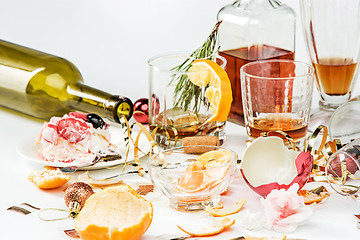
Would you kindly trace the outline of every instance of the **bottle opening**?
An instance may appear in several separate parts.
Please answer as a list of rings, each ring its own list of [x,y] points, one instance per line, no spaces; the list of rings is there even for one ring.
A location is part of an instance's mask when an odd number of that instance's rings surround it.
[[[133,111],[133,105],[131,101],[126,101],[129,99],[124,99],[124,101],[119,101],[119,102],[117,106],[114,118],[117,122],[120,122],[120,119],[122,115],[126,116],[127,120],[128,120],[132,117]]]

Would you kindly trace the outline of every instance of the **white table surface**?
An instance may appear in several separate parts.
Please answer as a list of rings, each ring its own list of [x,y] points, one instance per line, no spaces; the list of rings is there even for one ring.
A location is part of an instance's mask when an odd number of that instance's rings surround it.
[[[147,70],[146,61],[154,55],[171,51],[192,51],[202,43],[216,21],[216,14],[222,6],[233,1],[203,0],[141,0],[137,1],[111,0],[102,1],[88,0],[79,0],[75,1],[65,0],[50,1],[46,0],[2,0],[0,10],[0,38],[67,58],[78,67],[89,85],[108,91],[128,96],[134,101],[141,97],[147,97]],[[42,167],[21,157],[16,150],[18,144],[24,137],[38,133],[42,125],[42,121],[0,108],[0,184],[1,188],[0,207],[0,239],[71,239],[64,234],[63,230],[73,228],[74,220],[68,220],[53,222],[45,222],[39,219],[36,212],[25,216],[5,209],[11,206],[26,202],[42,208],[50,207],[65,208],[62,188],[48,191],[40,190],[27,179],[29,173]],[[360,239],[360,232],[353,214],[360,213],[359,203],[341,196],[333,194],[327,201],[314,207],[314,214],[310,220],[287,237],[316,240],[329,239]],[[152,224],[142,239],[169,239],[169,233],[173,236],[185,236],[176,226],[185,223],[189,224],[208,218],[204,212],[190,213],[179,212],[168,207],[168,201],[159,195],[153,194],[151,198],[154,208],[154,218]],[[237,220],[230,230],[209,239],[226,239],[249,234],[257,236],[278,236],[282,234],[270,231],[249,232],[242,227],[241,220],[246,209],[252,212],[261,211],[260,197],[249,189],[239,176],[222,200],[226,204],[231,204],[240,197],[247,197],[247,202],[243,210],[231,217]],[[245,148],[245,128],[231,123],[227,123],[227,140],[224,146],[231,148],[241,157]],[[301,30],[298,1],[284,0],[283,2],[291,6],[296,10],[298,19],[297,25],[296,60],[307,61]],[[131,185],[137,182],[149,182],[147,178],[132,176],[124,180]],[[306,188],[314,188],[318,184],[308,184]]]
[[[36,211],[28,215],[5,210],[11,206],[26,202],[42,208],[56,208],[67,209],[63,200],[64,188],[52,190],[40,190],[31,182],[27,179],[29,172],[41,169],[42,165],[30,161],[20,156],[17,152],[17,146],[24,136],[35,134],[41,129],[42,121],[29,118],[1,109],[0,130],[1,134],[0,143],[2,151],[0,155],[1,163],[0,173],[1,189],[0,207],[1,239],[72,239],[64,234],[63,230],[74,228],[74,220],[66,220],[50,222],[46,222],[39,219]],[[336,194],[332,194],[330,198],[320,205],[313,206],[313,214],[311,219],[287,237],[313,240],[332,239],[358,239],[360,235],[354,215],[360,211],[360,203]],[[202,221],[210,220],[208,215],[203,212],[180,212],[169,207],[169,203],[160,192],[156,192],[145,197],[153,202],[154,212],[154,220],[142,239],[170,239],[170,237],[186,235],[177,228],[177,224],[197,224]],[[243,235],[264,236],[279,236],[283,234],[265,230],[250,232],[243,227],[242,220],[246,210],[252,213],[262,211],[260,196],[251,191],[240,176],[236,177],[227,194],[222,197],[225,206],[229,206],[242,196],[248,200],[242,211],[229,217],[236,219],[236,223],[228,230],[214,237],[205,239],[229,239]],[[241,157],[245,148],[246,133],[243,127],[228,122],[226,127],[227,135],[227,140],[224,146],[233,149]],[[142,183],[151,183],[148,177],[131,176],[124,178],[124,182],[132,186]],[[93,176],[111,176],[116,170],[102,170],[95,172]],[[319,183],[312,183],[305,186],[307,188],[315,188]],[[326,184],[327,189],[331,190]]]

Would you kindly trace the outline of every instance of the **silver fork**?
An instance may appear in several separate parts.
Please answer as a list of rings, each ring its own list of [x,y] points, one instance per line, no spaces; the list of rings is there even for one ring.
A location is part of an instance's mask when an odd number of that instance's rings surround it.
[[[104,178],[103,180],[107,180],[123,176],[131,174],[137,174],[140,172],[137,170],[134,170],[125,172],[119,174]],[[146,171],[145,169],[144,173],[148,173],[147,169]]]
[[[99,157],[97,156],[92,162],[85,164],[81,165],[77,165],[66,167],[61,167],[60,170],[64,173],[72,173],[79,169],[80,168],[89,167],[94,165],[100,162],[104,162],[113,161],[119,159],[121,159],[121,155],[108,155],[110,156],[103,157]]]

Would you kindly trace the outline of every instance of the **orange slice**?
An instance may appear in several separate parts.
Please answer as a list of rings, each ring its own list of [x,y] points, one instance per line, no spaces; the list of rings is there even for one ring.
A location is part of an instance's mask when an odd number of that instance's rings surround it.
[[[68,182],[71,178],[70,176],[61,172],[58,168],[47,166],[46,166],[40,171],[35,171],[30,173],[28,177],[28,179],[34,183],[37,186],[42,189],[51,189],[59,187],[63,185]]]
[[[307,206],[308,205],[315,203],[319,203],[325,198],[329,196],[329,193],[325,192],[321,192],[320,194],[311,193],[313,192],[306,190],[299,190],[298,193],[298,195],[303,197],[304,198],[304,202]]]
[[[237,213],[238,212],[240,211],[246,202],[246,199],[240,199],[235,205],[229,208],[217,209],[213,207],[209,206],[208,205],[205,209],[205,211],[215,217],[222,217]]]
[[[178,228],[189,235],[195,237],[202,237],[215,235],[230,227],[235,223],[235,219],[224,218],[220,220],[213,219],[215,220],[210,224],[209,225],[202,228],[197,229],[193,229],[192,230],[190,226],[186,227],[183,227],[178,225]]]
[[[212,116],[208,121],[217,121],[219,122],[226,121],[230,110],[232,99],[232,95],[231,84],[227,74],[225,70],[216,63],[210,60],[204,59],[200,59],[193,62],[188,75],[191,82],[200,87],[204,86],[209,85],[205,92],[205,96],[210,104]]]
[[[206,167],[206,169],[213,168],[223,164],[226,163],[230,162],[231,158],[231,152],[221,149],[223,150],[216,150],[207,152],[200,155],[197,159],[197,161],[201,163],[202,165]]]

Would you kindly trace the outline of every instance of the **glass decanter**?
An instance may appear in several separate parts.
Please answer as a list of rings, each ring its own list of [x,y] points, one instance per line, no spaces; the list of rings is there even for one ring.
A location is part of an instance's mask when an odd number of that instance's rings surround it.
[[[229,121],[244,125],[243,108],[240,75],[240,68],[245,64],[253,61],[271,59],[285,59],[294,60],[296,16],[293,9],[277,0],[237,0],[231,4],[224,6],[218,13],[218,21],[222,20],[218,33],[219,35],[220,55],[226,58],[227,62],[227,70],[232,86],[233,101],[228,119]]]

